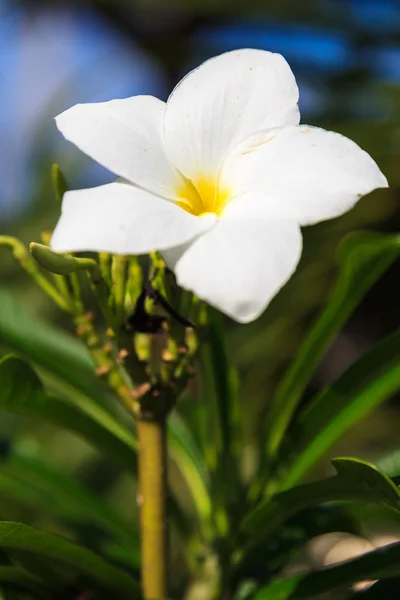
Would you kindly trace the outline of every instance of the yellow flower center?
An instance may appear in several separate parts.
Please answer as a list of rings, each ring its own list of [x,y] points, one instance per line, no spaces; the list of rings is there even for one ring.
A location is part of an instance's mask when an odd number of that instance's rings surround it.
[[[221,216],[223,210],[230,199],[230,190],[217,185],[213,177],[202,176],[195,181],[185,180],[185,182],[177,191],[177,198],[176,203],[186,211],[196,216],[202,216],[211,213]]]

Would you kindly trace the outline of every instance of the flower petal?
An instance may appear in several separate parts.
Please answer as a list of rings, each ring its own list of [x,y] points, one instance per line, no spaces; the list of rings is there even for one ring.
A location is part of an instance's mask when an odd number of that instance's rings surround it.
[[[61,217],[55,229],[51,242],[52,249],[59,252],[86,251],[101,251],[119,254],[140,254],[172,247],[187,242],[211,228],[215,222],[215,217],[211,215],[200,218],[195,217],[174,204],[131,185],[123,183],[116,182],[90,189],[67,192],[64,197]]]
[[[281,127],[287,125],[295,125],[299,124],[298,97],[298,90],[294,76],[286,61],[281,55],[261,50],[244,49],[223,54],[207,61],[187,75],[176,87],[168,100],[165,118],[165,132],[168,154],[181,172],[195,183],[197,178],[203,176],[211,177],[216,175],[223,159],[234,144],[261,128]]]
[[[282,209],[276,199],[265,193],[264,192],[252,191],[240,195],[232,199],[223,210],[222,217],[225,218],[260,218],[276,220],[286,219],[287,217]]]
[[[72,142],[81,150],[102,165],[114,173],[141,187],[166,198],[175,199],[176,195],[175,190],[182,186],[182,177],[168,159],[165,152],[163,134],[165,103],[152,96],[139,96],[100,103],[78,104],[56,117],[57,126],[66,139]]]
[[[362,196],[377,188],[388,186],[387,180],[371,157],[351,140],[339,134],[308,126],[299,126],[261,132],[238,144],[227,158],[221,173],[221,185],[229,185],[235,197],[248,192],[263,192],[269,204],[268,210],[279,216],[297,220],[302,225],[307,225],[335,217],[351,209]]]
[[[214,228],[189,244],[163,252],[166,262],[175,272],[178,284],[194,293],[237,321],[244,323],[254,320],[262,313],[270,301],[293,274],[301,254],[302,242],[300,228],[294,221],[282,220],[221,218]]]

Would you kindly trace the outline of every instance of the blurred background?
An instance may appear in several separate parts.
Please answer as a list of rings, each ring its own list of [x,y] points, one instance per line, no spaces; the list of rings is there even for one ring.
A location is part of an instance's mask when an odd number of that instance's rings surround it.
[[[229,324],[231,358],[239,370],[242,382],[242,400],[246,404],[248,445],[244,458],[244,467],[252,468],[252,439],[279,378],[332,287],[336,276],[335,257],[339,241],[348,231],[361,230],[398,231],[400,223],[399,195],[400,173],[400,3],[396,0],[218,0],[90,0],[0,0],[0,232],[19,236],[26,242],[39,240],[41,230],[53,227],[60,209],[53,198],[50,174],[51,164],[58,161],[72,187],[86,187],[113,180],[113,176],[84,157],[58,134],[52,117],[74,104],[149,93],[165,100],[179,79],[210,56],[239,47],[254,47],[282,53],[291,65],[299,84],[302,122],[338,131],[352,138],[373,156],[389,180],[391,190],[380,190],[362,199],[356,208],[344,217],[306,229],[304,254],[300,270],[258,322],[245,326]],[[392,267],[368,295],[328,352],[313,381],[309,394],[329,383],[365,350],[399,325],[399,264]],[[121,481],[97,464],[86,445],[66,433],[9,418],[0,423],[2,438],[51,456],[55,466],[80,472],[94,489],[107,489],[118,498],[130,483]],[[400,398],[396,398],[348,434],[329,456],[351,454],[376,461],[400,447]],[[29,283],[5,250],[0,253],[0,283],[11,289],[32,314],[70,328],[64,317]],[[365,516],[365,536],[400,534],[400,521],[395,516],[387,522],[370,514]],[[13,505],[0,493],[0,514],[32,523],[33,516],[23,506]],[[328,456],[313,477],[330,473]]]

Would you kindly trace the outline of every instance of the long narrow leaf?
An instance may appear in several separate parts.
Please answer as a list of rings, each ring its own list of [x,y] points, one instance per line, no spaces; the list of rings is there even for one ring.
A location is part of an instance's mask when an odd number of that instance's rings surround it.
[[[126,441],[128,445],[132,442],[132,433],[121,424],[109,408],[112,395],[110,391],[96,375],[94,365],[84,345],[73,337],[47,323],[42,323],[38,320],[31,317],[9,292],[0,288],[0,341],[19,353],[32,363],[42,368],[51,376],[52,380],[56,379],[74,391],[70,396],[74,398],[79,406],[81,413],[86,413],[92,420],[108,429],[118,437]]]
[[[187,427],[185,423],[177,413],[173,413],[169,418],[168,427],[168,432],[169,450],[171,457],[178,467],[185,478],[187,484],[191,493],[195,506],[201,522],[208,528],[211,515],[211,500],[209,490],[210,483],[209,476],[203,456],[191,432]]]
[[[257,543],[260,539],[264,539],[274,532],[288,519],[303,509],[327,502],[338,501],[361,500],[378,503],[396,510],[400,510],[400,491],[391,479],[377,467],[365,461],[349,458],[339,458],[332,461],[338,475],[323,480],[298,486],[277,494],[270,499],[262,502],[246,517],[242,525],[242,531],[251,537],[250,545]]]
[[[346,587],[363,580],[371,580],[389,578],[400,575],[400,543],[396,543],[383,548],[369,552],[360,557],[326,569],[276,581],[260,590],[253,596],[251,600],[297,600],[315,597],[342,587]]]
[[[77,340],[63,331],[56,328],[29,315],[8,290],[0,288],[0,341],[15,351],[39,365],[88,396],[99,399],[108,397],[107,390],[95,375],[95,367],[85,347]]]
[[[119,458],[128,469],[135,472],[135,454],[136,444],[133,436],[123,435],[117,438],[116,431],[111,431],[101,423],[97,422],[73,405],[59,398],[46,394],[38,377],[28,364],[16,357],[9,356],[0,361],[0,409],[16,414],[41,417],[63,428],[68,429],[86,439],[101,451],[106,451]]]
[[[76,571],[87,577],[92,581],[102,584],[112,589],[118,590],[121,598],[135,598],[139,596],[138,584],[122,570],[109,564],[102,558],[91,551],[83,548],[57,535],[35,529],[24,524],[11,522],[0,522],[0,548],[18,550],[49,558],[73,566]]]
[[[285,376],[272,401],[266,434],[266,447],[268,456],[274,456],[281,442],[295,409],[323,354],[338,332],[367,292],[382,274],[400,254],[400,236],[384,235],[372,233],[358,233],[348,237],[342,245],[339,256],[340,270],[339,278],[327,305],[313,327]]]
[[[40,381],[33,369],[24,361],[14,356],[9,356],[0,360],[0,409],[15,414],[37,417],[44,419],[81,436],[102,452],[107,452],[116,457],[129,471],[136,474],[136,456],[137,444],[134,435],[117,422],[111,415],[103,413],[103,419],[96,421],[92,415],[81,412],[79,408],[57,397],[46,394]],[[172,450],[178,467],[187,481],[202,519],[206,522],[210,509],[210,500],[205,479],[205,467],[201,465],[200,454],[190,433],[177,416],[173,416],[169,427]],[[182,523],[182,514],[174,498],[170,502],[171,514],[179,530]],[[115,424],[110,431],[110,422]],[[102,411],[100,405],[97,411]]]
[[[111,534],[132,551],[132,565],[137,557],[133,556],[133,547],[138,547],[138,531],[129,521],[120,515],[101,497],[92,493],[70,476],[55,469],[38,458],[28,457],[21,454],[14,453],[2,466],[0,470],[0,491],[6,485],[15,495],[15,499],[24,502],[25,498],[31,498],[34,505],[38,505],[41,510],[59,517],[78,523],[93,523]],[[136,560],[136,567],[140,563]]]
[[[22,592],[28,592],[35,595],[32,597],[37,597],[50,600],[54,596],[47,587],[46,582],[41,581],[41,580],[23,569],[18,567],[6,566],[0,566],[0,586],[4,589],[18,590]]]
[[[223,534],[227,532],[229,525],[230,504],[237,502],[239,489],[239,459],[242,437],[242,420],[240,414],[240,405],[238,399],[238,378],[235,371],[229,364],[228,356],[220,314],[210,308],[208,312],[208,319],[207,338],[201,341],[199,351],[199,357],[201,381],[201,395],[204,436],[203,449],[211,477],[212,494],[214,499],[215,521],[219,523],[220,532]]]
[[[364,355],[330,386],[317,395],[303,415],[300,416],[295,438],[295,450],[298,454],[280,485],[281,489],[287,488],[297,483],[342,435],[384,401],[400,389],[400,330],[385,339]]]

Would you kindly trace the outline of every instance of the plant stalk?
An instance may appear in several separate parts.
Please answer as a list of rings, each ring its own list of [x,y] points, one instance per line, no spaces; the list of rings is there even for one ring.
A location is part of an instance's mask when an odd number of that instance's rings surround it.
[[[167,598],[167,542],[167,516],[166,512],[167,496],[167,458],[166,435],[166,416],[162,416],[153,420],[138,419],[137,423],[139,475],[139,489],[138,502],[140,510],[142,573],[142,591],[144,600],[162,600]]]

